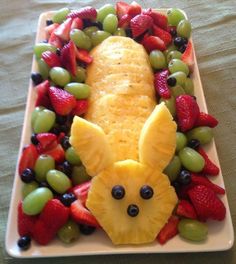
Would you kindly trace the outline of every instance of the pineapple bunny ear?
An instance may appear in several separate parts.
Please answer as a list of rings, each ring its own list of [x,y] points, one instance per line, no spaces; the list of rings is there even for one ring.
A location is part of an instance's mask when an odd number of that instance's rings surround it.
[[[113,156],[108,142],[105,134],[101,127],[86,120],[82,118],[75,116],[73,122],[71,129],[70,143],[74,148],[76,152],[79,156],[89,175],[94,176],[113,163]]]
[[[149,117],[146,121],[141,131],[139,142],[139,161],[143,164],[145,164],[161,171],[167,166],[174,154],[176,145],[176,124],[173,119],[168,109],[163,102],[162,104],[157,105]]]

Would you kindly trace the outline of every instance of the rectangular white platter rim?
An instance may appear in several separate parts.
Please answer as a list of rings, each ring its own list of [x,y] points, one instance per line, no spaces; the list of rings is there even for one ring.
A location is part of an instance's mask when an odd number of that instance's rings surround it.
[[[234,241],[234,232],[226,194],[221,198],[226,207],[226,219],[221,222],[212,221],[208,222],[209,230],[208,240],[200,243],[189,242],[177,236],[169,241],[163,246],[155,242],[147,245],[133,246],[114,246],[104,232],[100,230],[88,237],[82,236],[79,241],[66,247],[60,240],[56,240],[46,246],[41,246],[33,242],[29,250],[25,251],[21,251],[17,245],[18,236],[17,229],[17,206],[18,202],[21,198],[21,182],[16,169],[10,205],[5,242],[6,251],[12,256],[18,258],[54,257],[65,256],[99,255],[118,254],[129,254],[152,253],[165,253],[198,252],[221,251],[230,249],[233,245]],[[25,114],[19,153],[19,157],[22,147],[29,142],[31,132],[30,121],[30,114],[33,110],[36,97],[36,93],[32,88],[32,84],[30,80]],[[195,52],[194,54],[195,63],[193,77],[196,95],[201,111],[207,112],[206,104],[196,59]],[[53,11],[40,14],[36,39],[36,43],[46,38],[43,29],[46,20],[52,17]],[[206,147],[210,156],[220,167],[218,157],[214,141]],[[224,188],[224,183],[222,173],[220,175],[210,180]],[[32,71],[38,69],[33,58]],[[159,10],[165,12],[166,8]]]

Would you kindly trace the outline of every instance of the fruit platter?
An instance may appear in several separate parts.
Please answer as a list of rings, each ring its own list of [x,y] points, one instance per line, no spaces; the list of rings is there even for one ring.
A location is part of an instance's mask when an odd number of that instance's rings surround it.
[[[106,4],[98,9],[88,6],[71,10],[66,8],[41,14],[38,25],[32,68],[22,135],[10,206],[6,237],[6,249],[9,255],[16,257],[42,257],[111,254],[165,253],[186,252],[221,251],[233,247],[234,233],[225,189],[213,136],[215,127],[219,124],[215,116],[208,114],[193,44],[191,21],[183,11],[177,8],[161,9],[144,9],[137,3],[118,2],[114,5]]]

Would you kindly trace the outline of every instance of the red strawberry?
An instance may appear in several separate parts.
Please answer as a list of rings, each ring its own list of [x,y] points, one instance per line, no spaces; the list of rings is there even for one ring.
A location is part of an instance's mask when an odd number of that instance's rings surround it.
[[[38,220],[35,224],[33,229],[32,236],[35,241],[41,245],[46,245],[53,240],[53,239],[56,235],[56,233],[55,231],[51,229],[46,226],[44,221],[40,220]]]
[[[202,173],[207,174],[212,176],[216,176],[218,175],[220,170],[219,169],[209,158],[207,154],[203,148],[199,146],[197,150],[199,154],[203,157],[205,161],[205,165],[202,171]]]
[[[82,30],[83,28],[83,20],[81,18],[77,17],[73,19],[71,27],[71,31],[73,29],[78,29]]]
[[[43,154],[52,156],[55,161],[55,162],[60,163],[62,163],[63,162],[65,158],[65,154],[64,150],[60,144],[58,144],[55,148],[48,150],[44,151]]]
[[[21,175],[23,171],[27,168],[29,168],[33,169],[36,161],[38,157],[39,154],[38,154],[36,146],[32,144],[26,145],[23,149],[19,162],[19,168],[18,166],[19,175]]]
[[[65,42],[69,41],[70,37],[70,32],[73,18],[72,20],[72,18],[68,18],[61,24],[60,25],[54,32],[56,36],[57,35],[62,41],[67,41]]]
[[[167,16],[159,12],[155,11],[154,11],[150,8],[145,10],[144,9],[143,14],[151,16],[153,19],[154,24],[159,27],[165,30],[167,30],[167,26],[168,22],[167,20]]]
[[[76,186],[72,189],[72,191],[77,198],[78,199],[84,204],[85,204],[87,197],[89,189],[91,185],[91,181],[87,181],[83,183]]]
[[[123,16],[128,13],[129,7],[130,5],[124,2],[120,1],[121,2],[117,2],[116,5],[116,13],[119,19]]]
[[[142,9],[140,5],[134,1],[130,4],[130,5],[128,9],[128,15],[132,16],[130,17],[135,17],[137,15],[141,13]]]
[[[130,24],[131,29],[132,33],[132,34],[134,38],[139,36],[145,32],[147,30],[152,27],[153,21],[151,17],[146,15],[140,14],[141,15],[136,15],[135,17],[131,19]]]
[[[56,113],[63,116],[68,115],[76,105],[76,100],[74,96],[66,91],[59,88],[54,87],[50,87],[49,90],[49,97],[52,105]]]
[[[225,190],[221,187],[217,185],[210,181],[207,177],[192,173],[191,174],[191,182],[195,185],[203,185],[211,189],[217,194],[223,194],[221,195],[225,194]]]
[[[86,113],[88,109],[88,100],[84,99],[80,99],[82,100],[78,100],[77,99],[76,104],[75,108],[72,110],[71,114],[74,115],[80,116]]]
[[[188,95],[181,95],[176,98],[176,111],[178,124],[180,128],[181,131],[184,132],[191,129],[194,125],[196,121],[198,118],[200,111],[199,112],[199,107],[196,101],[192,96]]]
[[[67,17],[68,18],[77,18],[77,17],[81,19],[92,19],[92,20],[96,19],[97,15],[97,12],[95,8],[90,6],[86,6],[88,7],[84,7],[78,10],[75,10],[68,14]]]
[[[61,40],[53,31],[48,40],[48,43],[60,49],[64,46],[63,45]]]
[[[159,233],[157,237],[157,239],[159,242],[159,243],[163,245],[164,244],[170,239],[174,237],[174,236],[178,234],[178,228],[179,218],[177,216],[173,216],[173,214],[169,219],[168,221],[164,226]]]
[[[66,223],[69,217],[69,208],[65,206],[57,199],[52,199],[48,201],[44,207],[39,217],[40,220],[44,222],[46,227],[56,232]]]
[[[192,43],[193,42],[189,41],[188,42],[186,49],[182,55],[180,59],[188,65],[191,72],[193,71],[194,63],[194,56]]]
[[[50,84],[48,80],[45,81],[37,85],[35,88],[37,92],[37,98],[35,104],[35,106],[43,106],[49,109],[51,104],[48,96],[48,92],[50,85]]]
[[[190,202],[186,200],[180,200],[178,204],[177,209],[176,211],[177,215],[188,218],[192,219],[196,219],[197,217],[196,213],[194,208]]]
[[[172,41],[172,37],[170,33],[157,26],[153,25],[153,34],[163,40],[166,46],[168,46]]]
[[[211,219],[217,220],[221,221],[225,218],[226,210],[226,209],[223,203],[217,196],[214,192],[214,191],[207,187],[203,185],[198,185],[190,189],[188,193],[192,203],[200,220],[205,221],[210,218]]]
[[[218,121],[212,116],[209,114],[202,112],[200,112],[199,116],[195,124],[196,127],[201,126],[207,126],[213,128],[217,126],[218,125]]]
[[[46,33],[48,39],[49,37],[56,28],[60,26],[60,24],[56,23],[54,23],[50,25],[45,27],[45,31]]]
[[[159,50],[163,51],[167,49],[166,48],[164,41],[158,37],[154,36],[148,36],[144,38],[142,42],[143,45],[148,52],[151,52],[153,50]]]
[[[76,52],[76,58],[81,61],[87,63],[85,64],[89,64],[92,63],[93,59],[90,55],[88,51],[84,49],[77,49]]]
[[[130,15],[126,14],[124,15],[119,19],[118,23],[118,27],[125,28],[129,27],[130,22],[132,18]]]
[[[88,209],[85,208],[82,202],[83,201],[77,200],[73,202],[70,207],[70,212],[72,219],[78,223],[84,224],[92,226],[98,227],[100,226],[96,219],[95,218]]]
[[[167,99],[171,97],[171,93],[167,83],[167,79],[169,75],[169,74],[168,70],[163,70],[159,72],[157,72],[154,76],[154,86],[156,91],[159,96],[165,99]]]
[[[38,218],[37,216],[33,216],[27,215],[23,212],[22,206],[22,202],[19,202],[18,206],[17,223],[18,232],[20,236],[27,236],[25,235],[31,236],[33,228]]]
[[[76,52],[77,50],[74,43],[71,40],[68,44],[64,45],[64,46],[61,51],[61,60],[62,64],[71,74],[75,76],[76,74],[77,65],[76,62]]]
[[[55,134],[51,133],[38,133],[36,137],[39,142],[39,144],[37,146],[38,152],[42,153],[44,151],[49,150],[56,147],[57,145],[57,138]]]
[[[57,54],[50,51],[46,51],[42,53],[42,58],[47,64],[50,68],[55,67],[59,67],[61,66],[61,62],[59,56]]]

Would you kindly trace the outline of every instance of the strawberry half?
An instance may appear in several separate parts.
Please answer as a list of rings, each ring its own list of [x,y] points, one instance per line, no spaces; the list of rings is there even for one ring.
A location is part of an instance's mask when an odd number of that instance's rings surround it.
[[[76,74],[76,70],[77,66],[76,61],[76,52],[77,50],[74,43],[71,41],[69,41],[69,43],[65,45],[64,46],[61,51],[61,62],[64,67],[73,75],[75,76]]]
[[[48,43],[60,49],[64,46],[63,45],[61,40],[53,31],[48,40]]]
[[[61,40],[66,42],[69,41],[70,37],[70,32],[73,18],[72,20],[72,18],[68,18],[61,24],[60,25],[60,26],[56,28],[55,32],[54,30],[55,35],[57,35]]]
[[[54,23],[50,25],[46,27],[45,26],[45,30],[47,37],[48,38],[49,38],[53,31],[61,25],[57,23]]]
[[[192,219],[196,219],[197,217],[196,213],[194,208],[190,202],[186,200],[180,200],[177,207],[176,214],[180,216]]]
[[[194,126],[198,127],[199,126],[207,126],[213,128],[217,126],[218,124],[218,123],[217,119],[212,116],[212,115],[202,112],[200,112],[199,116]]]
[[[172,37],[170,33],[155,25],[153,25],[153,34],[161,39],[162,39],[166,46],[168,46],[172,41]]]
[[[199,116],[200,110],[199,112],[199,107],[196,101],[192,96],[188,95],[181,95],[176,98],[176,112],[178,124],[180,128],[181,131],[184,132],[191,129],[194,125]]]
[[[37,151],[36,145],[30,144],[24,147],[19,161],[19,165],[18,169],[19,175],[21,175],[23,171],[27,168],[33,169],[36,161],[39,155]]]
[[[72,189],[72,191],[77,198],[78,199],[79,199],[84,205],[87,199],[89,189],[91,185],[91,181],[87,181],[83,183],[76,186]]]
[[[93,59],[90,55],[88,51],[84,49],[76,49],[76,58],[81,61],[87,63],[85,64],[89,64],[92,63]]]
[[[131,29],[132,33],[132,34],[134,38],[139,36],[145,32],[147,30],[152,27],[153,23],[153,19],[149,16],[141,14],[140,15],[136,15],[135,17],[131,19],[130,24]]]
[[[90,6],[88,6],[83,8],[82,8],[78,10],[74,10],[66,16],[68,17],[66,18],[75,18],[86,19],[90,19],[95,20],[97,16],[97,12],[95,8]]]
[[[66,91],[59,88],[54,87],[50,87],[49,90],[49,97],[52,105],[56,113],[63,116],[68,115],[76,105],[76,100],[74,96]]]
[[[81,18],[77,17],[73,19],[71,27],[71,31],[73,29],[78,29],[82,30],[83,28],[83,20]]]
[[[53,240],[56,235],[56,232],[53,230],[47,227],[44,221],[40,220],[37,220],[32,230],[32,236],[35,241],[39,244],[42,245],[46,245]]]
[[[163,51],[166,50],[166,46],[163,40],[158,37],[154,36],[148,36],[144,38],[142,42],[143,45],[148,52],[151,52],[153,50],[159,50]]]
[[[127,14],[129,9],[129,7],[130,5],[125,2],[120,1],[116,3],[116,13],[119,19],[123,16]]]
[[[128,10],[127,14],[131,16],[131,17],[135,17],[137,15],[141,13],[142,9],[141,7],[137,2],[133,1],[130,5],[128,9]]]
[[[35,88],[37,92],[37,98],[35,104],[35,106],[42,106],[48,108],[50,108],[51,104],[48,96],[48,92],[50,85],[49,81],[47,80],[45,80],[45,81],[36,86]]]
[[[118,23],[118,27],[125,28],[129,27],[130,23],[130,22],[132,18],[129,14],[127,14],[123,15],[119,20]]]
[[[65,154],[64,150],[60,144],[59,143],[56,147],[49,150],[44,151],[43,154],[52,156],[56,163],[62,163],[65,159]]]
[[[193,46],[191,41],[188,41],[187,47],[186,48],[184,52],[181,57],[181,60],[187,64],[188,65],[191,72],[193,71],[194,63],[194,57],[193,50]]]
[[[57,136],[55,134],[51,133],[40,133],[36,135],[36,137],[39,143],[38,142],[37,148],[39,153],[42,153],[44,151],[49,150],[57,146]]]
[[[78,100],[77,99],[76,104],[75,108],[72,110],[71,114],[74,115],[80,116],[86,113],[88,109],[88,100],[84,99],[80,99],[82,100]]]
[[[168,70],[163,70],[159,72],[157,72],[154,76],[154,86],[156,91],[159,96],[165,99],[167,99],[171,97],[171,93],[167,83],[167,79],[169,75],[169,74]]]
[[[155,25],[165,30],[167,30],[168,21],[167,20],[167,16],[159,12],[155,11],[154,11],[150,8],[148,9],[147,9],[142,12],[143,14],[151,16]]]
[[[50,68],[56,67],[60,67],[61,66],[61,62],[59,56],[57,54],[50,51],[46,51],[42,53],[42,58],[47,64]]]

